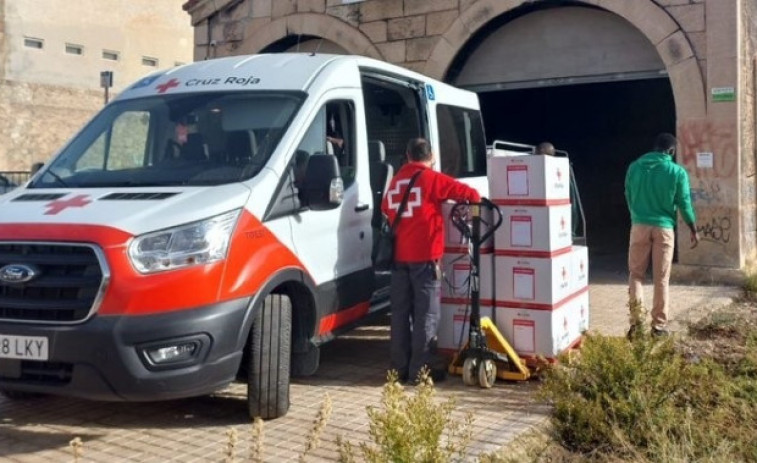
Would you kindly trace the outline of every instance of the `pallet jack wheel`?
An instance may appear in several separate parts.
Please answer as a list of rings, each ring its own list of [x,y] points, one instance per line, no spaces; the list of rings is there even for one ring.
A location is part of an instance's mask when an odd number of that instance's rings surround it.
[[[478,371],[478,366],[479,364],[478,359],[470,357],[466,358],[463,364],[462,375],[463,381],[466,386],[473,386],[477,384],[477,380],[476,376]]]
[[[497,371],[497,367],[494,361],[489,359],[486,359],[479,362],[477,371],[478,379],[478,383],[481,388],[491,388],[494,384],[496,379]]]

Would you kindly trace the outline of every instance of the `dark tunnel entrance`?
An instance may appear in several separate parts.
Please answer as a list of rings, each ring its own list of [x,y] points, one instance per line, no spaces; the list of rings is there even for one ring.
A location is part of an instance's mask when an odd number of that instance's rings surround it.
[[[626,258],[630,221],[624,197],[624,177],[628,165],[640,155],[650,150],[654,136],[660,132],[675,133],[675,104],[669,80],[665,78],[485,92],[479,92],[488,144],[497,139],[534,145],[548,140],[558,148],[568,152],[572,162],[586,216],[588,244],[593,268],[600,272],[624,273],[626,268]]]

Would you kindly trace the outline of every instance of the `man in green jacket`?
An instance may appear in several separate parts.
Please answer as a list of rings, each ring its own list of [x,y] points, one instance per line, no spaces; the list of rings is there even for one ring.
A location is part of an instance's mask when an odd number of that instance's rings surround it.
[[[667,336],[669,279],[674,249],[674,228],[676,224],[676,214],[678,210],[690,230],[692,249],[700,242],[695,225],[695,214],[691,203],[689,180],[686,170],[673,162],[677,140],[672,134],[664,133],[656,137],[652,152],[643,155],[629,166],[625,180],[625,194],[632,221],[628,258],[629,272],[629,306],[631,310],[631,328],[628,334],[630,338],[637,333],[643,322],[643,283],[651,255],[653,273],[654,293],[652,312],[652,335]]]

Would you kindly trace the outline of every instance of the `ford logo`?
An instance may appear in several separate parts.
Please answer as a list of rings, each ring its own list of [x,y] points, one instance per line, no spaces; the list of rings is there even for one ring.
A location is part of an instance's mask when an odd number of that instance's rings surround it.
[[[39,270],[31,266],[23,264],[9,264],[0,268],[0,282],[12,284],[25,283],[30,281],[38,276],[39,276]]]

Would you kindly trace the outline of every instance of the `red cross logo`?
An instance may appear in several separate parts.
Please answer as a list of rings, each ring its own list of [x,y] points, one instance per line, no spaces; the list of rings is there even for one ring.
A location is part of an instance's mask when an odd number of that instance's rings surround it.
[[[176,87],[178,87],[180,82],[177,79],[173,78],[167,82],[156,86],[155,88],[157,89],[160,94],[164,93],[170,89]]]
[[[558,181],[561,181],[562,174],[560,169],[558,167],[557,172]]]
[[[562,276],[563,280],[566,280],[567,278],[567,271],[565,267],[563,267],[562,270]]]
[[[398,180],[393,188],[386,193],[388,201],[388,207],[397,212],[402,201],[401,200],[404,195],[404,191],[400,191],[402,186],[409,184],[410,179]],[[413,216],[414,208],[421,206],[421,188],[418,186],[413,186],[408,196],[408,201],[401,217],[405,218]]]
[[[567,331],[568,325],[567,318],[564,318],[563,327],[565,331]]]
[[[45,213],[45,215],[55,215],[66,209],[70,207],[83,207],[87,205],[92,202],[87,195],[80,195],[64,200],[56,200],[46,204],[45,207],[49,209]]]
[[[566,222],[564,217],[561,217],[560,223],[562,231],[563,229],[564,231],[566,224]]]
[[[582,259],[580,262],[580,271],[583,272],[584,270],[584,263]]]
[[[585,313],[585,308],[582,304],[580,312],[582,318],[584,317]]]

